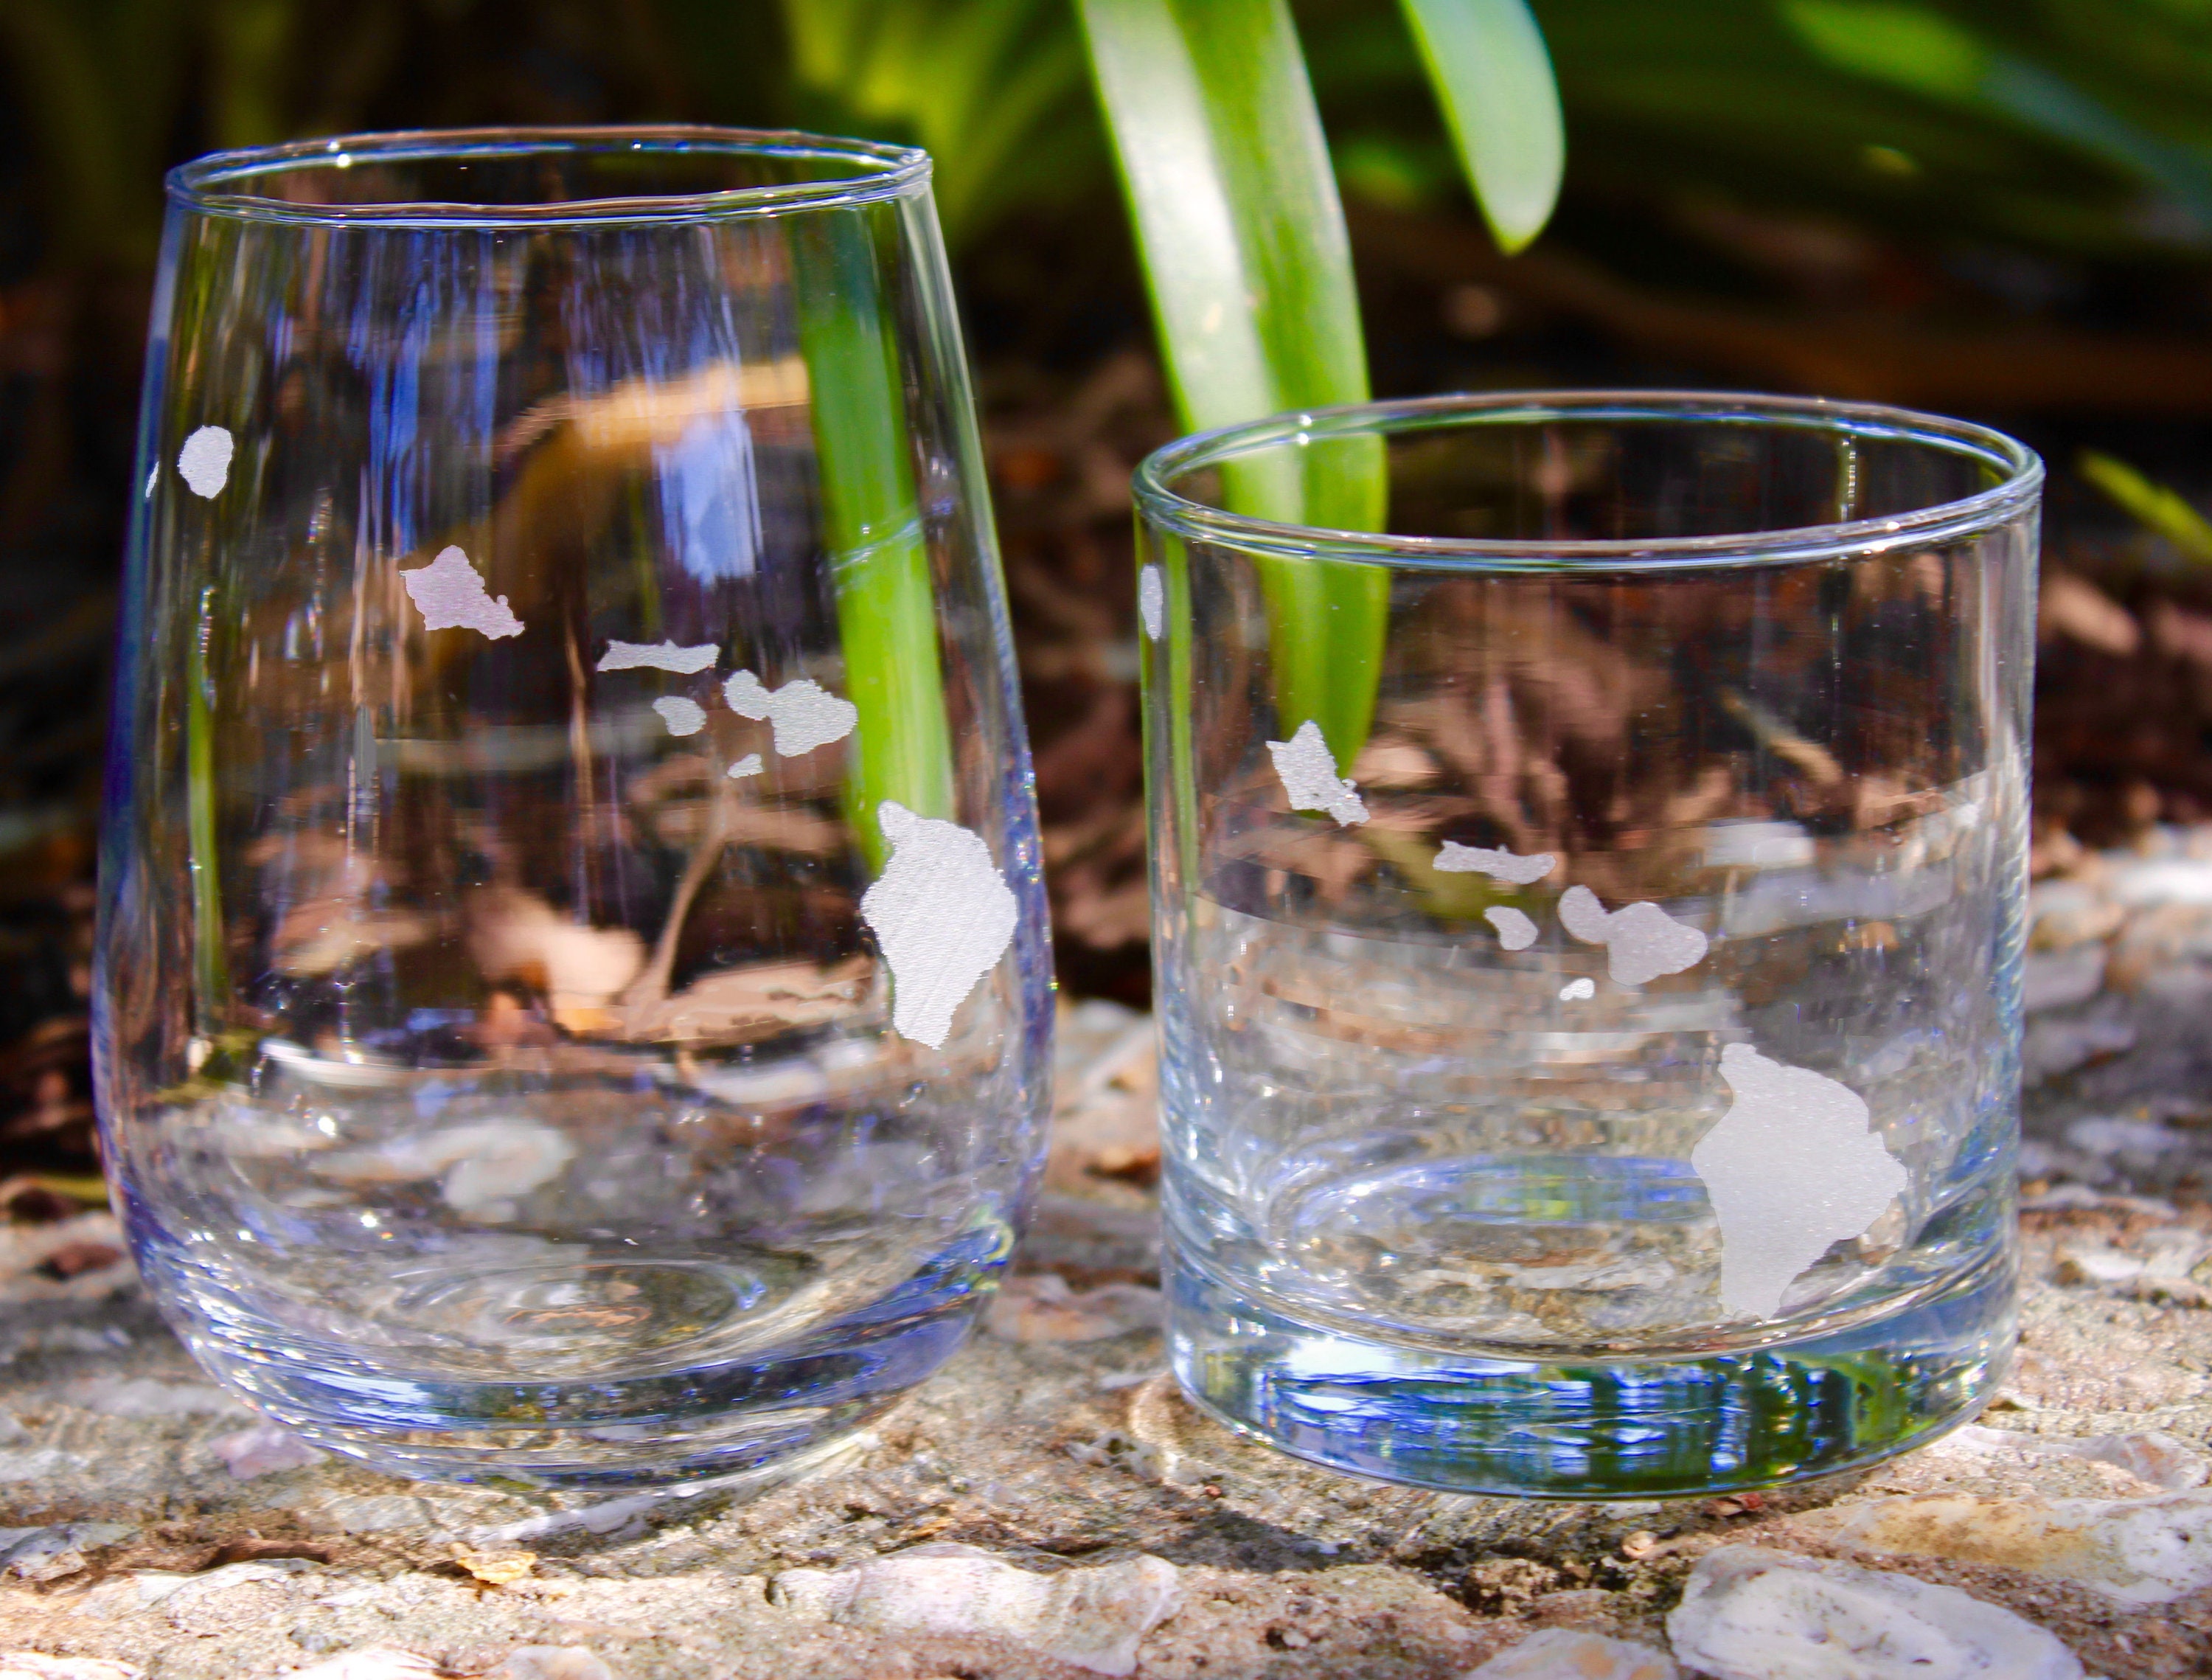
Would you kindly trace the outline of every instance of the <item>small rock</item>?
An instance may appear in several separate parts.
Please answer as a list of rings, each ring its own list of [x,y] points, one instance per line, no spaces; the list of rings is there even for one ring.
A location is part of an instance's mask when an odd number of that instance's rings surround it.
[[[774,1581],[772,1600],[795,1615],[890,1634],[998,1635],[1031,1647],[1072,1665],[1115,1677],[1132,1674],[1143,1636],[1173,1613],[1180,1600],[1176,1567],[1150,1555],[1047,1575],[1020,1569],[975,1548],[925,1547],[836,1571],[787,1569]]]
[[[1942,1493],[1899,1496],[1807,1513],[1795,1520],[1801,1528],[1870,1552],[1891,1555],[1936,1557],[2002,1567],[2075,1582],[2123,1604],[2142,1606],[2169,1603],[2212,1584],[2212,1494],[2186,1491],[2138,1500],[1998,1498]]]
[[[2039,1020],[2031,1024],[2022,1039],[2023,1075],[2029,1083],[2071,1071],[2095,1059],[2118,1055],[2133,1047],[2137,1036],[2136,1027],[2124,1021],[2069,1021]]]
[[[222,1390],[208,1384],[167,1382],[153,1379],[105,1377],[76,1383],[61,1389],[58,1397],[70,1404],[108,1415],[133,1418],[154,1418],[246,1413],[244,1403]]]
[[[2125,918],[2125,910],[2082,881],[2051,880],[2037,883],[2030,891],[2031,947],[2038,951],[2066,951],[2081,944],[2105,940],[2119,929]],[[2104,957],[2099,953],[2097,965],[2100,980]]]
[[[2175,1437],[2160,1431],[2152,1430],[2045,1442],[2045,1449],[2117,1467],[2151,1485],[2170,1492],[2182,1492],[2203,1485],[2209,1477],[2206,1459]]]
[[[596,1654],[584,1647],[532,1646],[515,1648],[498,1665],[486,1673],[481,1680],[615,1680],[611,1669]]]
[[[2103,986],[2106,954],[2101,944],[2083,943],[2057,955],[2033,952],[2025,959],[2022,1008],[2030,1013],[2072,1006],[2094,997]]]
[[[99,1659],[55,1657],[28,1652],[0,1653],[0,1680],[137,1680],[143,1671],[137,1667]]]
[[[1065,1279],[1055,1273],[1041,1273],[1006,1279],[986,1314],[985,1325],[991,1334],[1005,1340],[1026,1342],[1083,1342],[1120,1336],[1136,1330],[1158,1328],[1162,1318],[1162,1297],[1158,1290],[1133,1284],[1109,1284],[1079,1293],[1072,1291]]]
[[[1585,1631],[1547,1628],[1469,1672],[1462,1680],[1678,1680],[1679,1670],[1667,1655],[1650,1647]]]
[[[2057,1275],[2061,1282],[2069,1284],[2120,1284],[2138,1277],[2145,1269],[2145,1263],[2140,1258],[2104,1245],[2084,1243],[2062,1246],[2057,1258]]]
[[[1747,1546],[1725,1546],[1706,1555],[1695,1566],[1681,1603],[1667,1618],[1668,1634],[1677,1659],[1717,1680],[2081,1680],[2081,1665],[2054,1636],[2010,1612],[1958,1591],[1905,1577]]]
[[[325,1455],[276,1425],[266,1423],[218,1437],[209,1443],[211,1451],[221,1458],[234,1478],[242,1480],[304,1467],[320,1462]]]

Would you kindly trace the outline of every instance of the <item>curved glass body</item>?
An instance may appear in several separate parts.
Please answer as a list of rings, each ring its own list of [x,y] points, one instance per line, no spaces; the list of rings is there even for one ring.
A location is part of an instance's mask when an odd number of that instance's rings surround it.
[[[174,174],[149,359],[102,875],[95,1056],[107,1159],[146,1281],[204,1364],[273,1417],[327,1446],[408,1473],[615,1482],[731,1476],[784,1463],[887,1406],[956,1347],[1005,1263],[1038,1166],[1048,1087],[1049,967],[1028,762],[966,374],[921,154],[793,135],[659,130],[372,136],[205,159]]]
[[[1786,399],[1601,393],[1443,399],[1293,417],[1171,445],[1139,474],[1173,1360],[1185,1387],[1224,1418],[1327,1464],[1439,1488],[1599,1497],[1687,1494],[1796,1479],[1867,1463],[1971,1414],[2001,1376],[2013,1342],[2014,1191],[2038,461],[1996,433],[1893,411]],[[1392,537],[1318,531],[1239,517],[1223,504],[1326,473],[1382,480]]]

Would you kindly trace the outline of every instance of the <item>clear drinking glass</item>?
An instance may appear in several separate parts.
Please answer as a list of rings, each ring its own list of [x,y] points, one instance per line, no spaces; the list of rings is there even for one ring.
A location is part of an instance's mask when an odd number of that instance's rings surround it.
[[[967,379],[922,153],[797,135],[663,129],[376,135],[212,157],[173,173],[149,360],[103,867],[96,1051],[106,1151],[137,1262],[163,1309],[212,1373],[307,1438],[390,1470],[583,1483],[729,1476],[787,1462],[887,1407],[957,1345],[1005,1263],[1037,1170],[1048,1087],[1049,966],[1029,768]]]
[[[1981,427],[1879,408],[1766,398],[1600,393],[1441,399],[1291,416],[1172,444],[1138,474],[1173,1364],[1191,1396],[1228,1421],[1319,1463],[1434,1488],[1590,1497],[1680,1494],[1793,1480],[1869,1463],[1969,1416],[2003,1373],[2014,1341],[2014,1186],[2037,458]],[[1368,482],[1390,536],[1304,527],[1224,510]]]

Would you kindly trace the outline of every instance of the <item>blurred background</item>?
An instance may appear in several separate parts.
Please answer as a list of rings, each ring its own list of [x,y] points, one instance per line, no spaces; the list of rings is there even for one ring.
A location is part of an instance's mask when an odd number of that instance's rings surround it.
[[[2039,873],[2167,825],[2212,819],[2212,0],[1534,0],[1557,67],[1569,128],[1565,197],[1552,229],[1517,259],[1498,256],[1465,194],[1394,0],[1293,0],[1350,216],[1378,395],[1565,384],[1751,387],[1904,402],[1987,421],[2027,437],[2050,461],[2036,754]],[[20,1217],[95,1198],[85,1047],[93,849],[112,635],[162,171],[201,151],[343,131],[463,125],[686,120],[811,129],[919,143],[932,150],[976,369],[1039,781],[1063,987],[1142,1004],[1148,994],[1127,476],[1172,431],[1138,272],[1068,0],[0,0],[0,1203]]]

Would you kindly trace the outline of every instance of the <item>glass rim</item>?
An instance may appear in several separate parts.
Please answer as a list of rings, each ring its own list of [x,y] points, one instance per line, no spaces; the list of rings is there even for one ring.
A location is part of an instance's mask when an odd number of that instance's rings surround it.
[[[915,195],[927,189],[933,166],[927,152],[915,148],[787,130],[757,130],[690,125],[507,126],[367,132],[212,153],[177,166],[164,179],[169,199],[198,213],[231,219],[338,227],[535,229],[613,222],[691,222],[856,204]],[[308,205],[229,188],[284,169],[347,168],[363,161],[407,161],[624,151],[824,159],[850,164],[850,173],[821,180],[686,192],[504,204],[431,200]]]
[[[1133,479],[1133,496],[1144,518],[1184,539],[1228,544],[1267,556],[1440,569],[1638,570],[1673,567],[1789,563],[1946,543],[1994,527],[2033,502],[2045,479],[2045,465],[2034,451],[2004,433],[1977,423],[1886,405],[1749,393],[1674,390],[1602,389],[1462,393],[1316,408],[1196,433],[1158,448],[1139,465]],[[1173,480],[1268,447],[1359,435],[1438,429],[1453,423],[1528,424],[1570,418],[1748,424],[1918,444],[1982,461],[2005,474],[1999,483],[1974,494],[1897,514],[1817,525],[1702,536],[1610,539],[1479,539],[1396,535],[1303,526],[1232,513],[1179,493]]]

